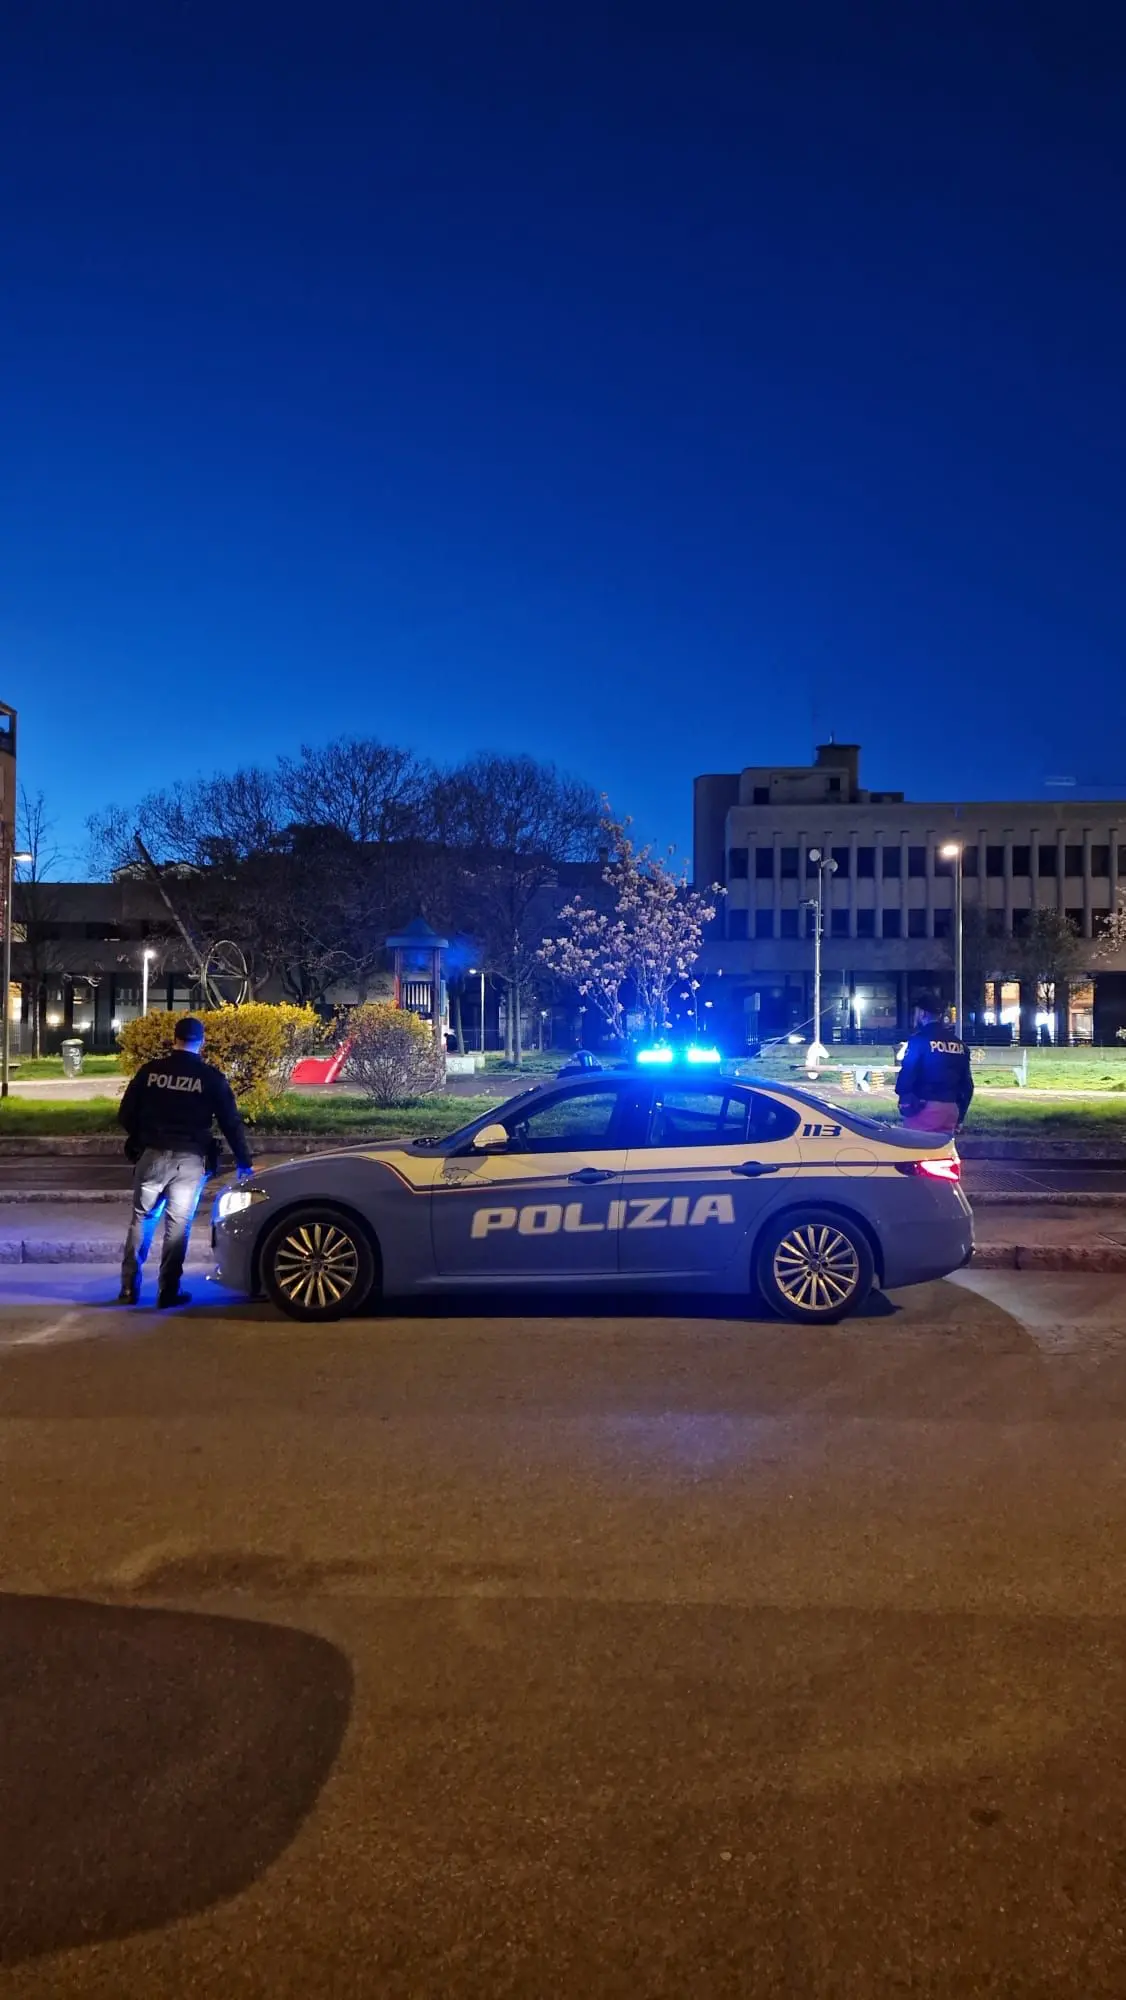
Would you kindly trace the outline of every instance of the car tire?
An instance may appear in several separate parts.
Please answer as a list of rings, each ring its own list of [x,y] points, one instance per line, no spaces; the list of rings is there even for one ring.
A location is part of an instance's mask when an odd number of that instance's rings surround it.
[[[264,1240],[260,1261],[261,1285],[267,1296],[285,1315],[304,1323],[329,1322],[360,1313],[371,1299],[376,1287],[376,1255],[365,1228],[344,1211],[326,1204],[308,1204],[279,1219]]]
[[[761,1294],[769,1307],[786,1319],[809,1324],[833,1323],[862,1308],[871,1291],[875,1274],[873,1253],[866,1232],[857,1221],[833,1210],[811,1207],[791,1210],[774,1220],[764,1235],[758,1248],[755,1273]]]

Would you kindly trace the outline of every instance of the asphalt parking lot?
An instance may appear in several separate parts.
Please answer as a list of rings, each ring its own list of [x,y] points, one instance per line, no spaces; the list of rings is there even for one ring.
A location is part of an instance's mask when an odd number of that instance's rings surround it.
[[[0,1526],[5,1588],[0,1605],[0,1992],[16,1996],[447,1995],[1120,1995],[1125,1987],[1122,1823],[1126,1799],[1126,1344],[1120,1279],[982,1272],[899,1296],[839,1329],[799,1330],[709,1310],[432,1310],[311,1332],[219,1296],[171,1320],[105,1306],[108,1273],[6,1271],[0,1305]]]

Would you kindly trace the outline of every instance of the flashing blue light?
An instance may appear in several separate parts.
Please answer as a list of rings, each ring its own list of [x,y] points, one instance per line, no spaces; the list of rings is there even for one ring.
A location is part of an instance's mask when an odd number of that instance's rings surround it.
[[[719,1050],[713,1047],[706,1047],[690,1046],[686,1051],[686,1059],[689,1064],[701,1065],[718,1064],[722,1059]]]
[[[674,1053],[671,1047],[661,1046],[638,1049],[636,1059],[639,1065],[664,1065],[671,1064],[674,1058]]]

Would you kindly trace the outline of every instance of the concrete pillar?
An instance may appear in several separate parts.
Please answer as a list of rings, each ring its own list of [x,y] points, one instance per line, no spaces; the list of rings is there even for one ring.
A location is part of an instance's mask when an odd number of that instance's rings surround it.
[[[1092,829],[1086,826],[1083,830],[1083,937],[1090,939],[1093,933],[1092,906]]]
[[[1030,865],[1030,902],[1033,913],[1040,907],[1038,860],[1039,838],[1039,828],[1032,827],[1029,835],[1030,843],[1029,855]]]
[[[928,939],[934,937],[935,881],[934,865],[935,859],[935,829],[927,829],[925,837],[926,898],[925,902],[926,914],[925,933]]]
[[[1003,905],[1004,911],[1004,930],[1006,935],[1012,935],[1013,927],[1013,862],[1011,830],[1005,830],[1003,863],[1004,873]]]

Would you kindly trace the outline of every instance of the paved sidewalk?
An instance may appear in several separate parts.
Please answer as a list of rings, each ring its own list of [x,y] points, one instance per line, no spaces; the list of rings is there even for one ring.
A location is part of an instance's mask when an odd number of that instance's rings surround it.
[[[1126,1200],[1099,1203],[1095,1198],[1072,1196],[1064,1200],[1007,1202],[995,1196],[974,1207],[977,1244],[975,1263],[981,1267],[1126,1273]],[[113,1264],[118,1260],[129,1216],[128,1206],[118,1192],[102,1191],[71,1199],[0,1201],[0,1265],[51,1263]],[[196,1219],[190,1260],[197,1268],[210,1262],[211,1195],[206,1193]]]

